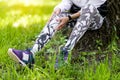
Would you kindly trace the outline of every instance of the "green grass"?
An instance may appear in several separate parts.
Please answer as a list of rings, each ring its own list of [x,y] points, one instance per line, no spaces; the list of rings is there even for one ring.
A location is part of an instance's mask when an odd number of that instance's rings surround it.
[[[73,63],[69,63],[68,65],[62,67],[57,70],[54,69],[55,60],[56,56],[55,54],[58,53],[58,48],[60,45],[65,43],[64,39],[66,38],[59,31],[56,35],[36,56],[35,62],[36,61],[35,65],[33,69],[29,69],[28,67],[22,67],[18,64],[17,64],[12,60],[9,57],[7,53],[8,48],[13,48],[20,49],[24,50],[24,49],[32,47],[36,38],[36,37],[40,32],[44,26],[50,15],[53,9],[53,7],[61,0],[30,0],[30,1],[34,1],[34,4],[31,2],[29,6],[28,4],[24,5],[23,2],[19,3],[15,0],[2,1],[2,0],[0,2],[0,80],[120,80],[120,57],[118,54],[118,49],[116,40],[116,36],[113,36],[113,41],[109,44],[108,48],[107,53],[114,53],[110,61],[107,56],[105,60],[97,62],[93,57],[93,59],[91,63],[83,56],[82,55],[79,59],[84,61],[83,63],[77,62]],[[83,52],[84,54],[88,54],[89,56],[89,53]],[[90,52],[90,54],[91,54],[96,52]],[[97,51],[101,53],[103,52],[101,51]]]

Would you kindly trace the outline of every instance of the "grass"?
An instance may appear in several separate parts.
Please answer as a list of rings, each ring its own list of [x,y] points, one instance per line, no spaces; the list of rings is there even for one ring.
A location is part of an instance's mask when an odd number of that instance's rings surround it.
[[[107,52],[114,53],[110,61],[108,57],[107,56],[105,60],[97,62],[94,57],[90,65],[89,60],[84,57],[83,56],[79,58],[83,60],[85,62],[81,63],[76,61],[75,63],[69,63],[68,65],[64,66],[56,71],[54,68],[56,53],[58,52],[58,48],[60,45],[65,43],[65,37],[59,31],[56,35],[36,56],[36,61],[35,65],[33,69],[29,69],[28,67],[22,67],[18,64],[17,64],[12,60],[9,57],[7,53],[8,48],[13,48],[20,49],[24,50],[24,49],[32,47],[36,38],[36,37],[40,32],[44,26],[50,15],[53,9],[53,7],[61,0],[56,1],[54,0],[48,1],[50,0],[22,0],[18,0],[18,2],[15,0],[11,0],[7,1],[1,0],[0,3],[0,80],[120,80],[120,55],[118,55],[118,49],[116,39],[118,39],[116,35],[114,35],[111,44],[109,44]],[[88,53],[82,52],[85,54],[90,54]],[[102,51],[99,52],[103,53]]]

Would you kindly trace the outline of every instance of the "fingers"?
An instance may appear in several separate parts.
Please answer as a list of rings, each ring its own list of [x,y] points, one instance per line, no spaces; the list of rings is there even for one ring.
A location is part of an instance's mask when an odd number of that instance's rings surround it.
[[[56,30],[60,30],[64,25],[64,21],[63,23],[62,18],[61,18],[57,20],[61,23],[56,27]]]
[[[69,20],[69,18],[67,17],[63,17],[57,20],[58,21],[61,23],[57,26],[56,30],[60,30],[63,26],[64,28],[64,26]]]
[[[64,26],[62,22],[61,24],[59,24],[56,30],[59,30]]]

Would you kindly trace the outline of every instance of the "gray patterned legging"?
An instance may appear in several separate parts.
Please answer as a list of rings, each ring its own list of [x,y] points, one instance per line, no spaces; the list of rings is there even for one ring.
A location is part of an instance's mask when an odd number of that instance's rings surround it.
[[[91,30],[99,29],[101,26],[103,22],[103,20],[104,18],[100,15],[98,11],[94,6],[89,4],[89,5],[84,6],[86,7],[81,8],[80,12],[80,16],[77,20],[76,24],[75,24],[71,34],[67,42],[64,47],[68,49],[68,50],[72,50],[75,45],[78,41],[84,34],[88,29],[93,29]],[[62,17],[67,16],[71,13],[62,13],[56,16],[56,15],[53,16],[51,21],[48,23],[46,25],[36,40],[36,41],[31,51],[31,52],[35,53],[42,49],[47,42],[52,38],[56,31],[55,29],[59,23],[56,19]]]

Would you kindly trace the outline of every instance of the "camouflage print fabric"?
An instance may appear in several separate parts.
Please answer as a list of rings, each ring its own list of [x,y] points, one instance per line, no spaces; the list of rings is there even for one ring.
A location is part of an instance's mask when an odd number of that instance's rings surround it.
[[[85,7],[81,8],[80,13],[80,17],[76,19],[69,22],[67,26],[69,25],[70,26],[74,26],[73,29],[73,30],[66,44],[65,43],[65,48],[69,50],[72,50],[75,45],[78,41],[84,34],[88,29],[95,30],[95,29],[99,29],[101,26],[103,22],[103,20],[104,18],[100,15],[98,11],[94,6],[90,5],[86,5]],[[52,38],[56,31],[55,29],[59,23],[56,19],[62,17],[67,16],[71,13],[64,12],[58,15],[53,15],[53,16],[50,22],[46,24],[46,25],[36,40],[36,42],[33,47],[31,51],[34,53],[42,49],[43,46]]]
[[[73,30],[65,46],[68,50],[72,50],[75,45],[78,41],[84,34],[88,29],[93,29],[91,30],[99,29],[101,26],[103,22],[103,18],[102,17],[99,13],[97,9],[93,6],[92,5],[88,5],[84,7],[83,7],[80,12],[81,12],[80,16],[77,20],[77,22],[74,28],[73,29]]]
[[[38,36],[38,38],[37,38],[35,43],[32,49],[31,50],[32,53],[35,53],[41,50],[48,41],[52,38],[56,31],[55,29],[56,29],[59,23],[57,20],[58,18],[68,16],[69,13],[65,13],[67,12],[63,13],[62,13],[58,15],[53,15],[50,21],[50,22],[47,23],[41,32]]]

